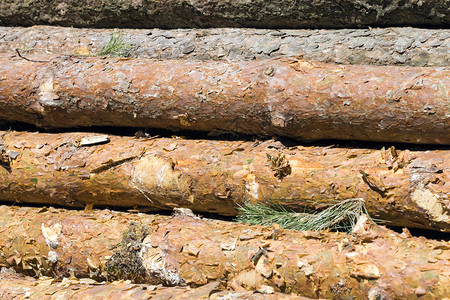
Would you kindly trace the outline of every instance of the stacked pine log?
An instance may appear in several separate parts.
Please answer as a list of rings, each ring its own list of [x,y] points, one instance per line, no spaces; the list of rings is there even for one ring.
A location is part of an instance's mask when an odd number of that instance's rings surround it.
[[[253,1],[236,3],[227,1],[93,1],[80,5],[79,1],[47,0],[33,3],[18,1],[0,2],[0,25],[34,27],[0,27],[0,157],[0,278],[1,298],[66,299],[99,296],[107,298],[272,299],[348,299],[441,299],[450,296],[450,175],[450,32],[449,27],[448,0],[373,3],[369,1]],[[273,204],[295,212],[313,211],[354,198],[362,199],[369,215],[389,226],[404,228],[402,234],[374,223],[365,215],[360,215],[350,234],[343,232],[286,230],[277,225],[257,226],[200,217],[204,214],[233,218],[245,203]],[[407,228],[438,232],[442,240],[413,236]],[[156,214],[174,210],[174,216]]]

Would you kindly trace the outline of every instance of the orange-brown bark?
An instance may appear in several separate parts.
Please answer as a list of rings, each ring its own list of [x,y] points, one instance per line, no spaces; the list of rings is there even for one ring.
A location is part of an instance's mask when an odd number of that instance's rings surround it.
[[[219,221],[209,221],[183,215],[173,217],[113,212],[106,210],[86,212],[36,208],[0,206],[0,221],[2,225],[0,237],[0,265],[20,272],[41,275],[89,277],[101,280],[107,278],[107,267],[113,257],[117,260],[117,244],[135,228],[145,228],[146,234],[139,239],[122,242],[129,250],[121,255],[128,255],[132,252],[138,253],[132,263],[138,265],[145,274],[143,282],[159,284],[202,286],[210,282],[221,281],[226,288],[237,290],[261,290],[270,287],[279,292],[294,293],[313,298],[341,298],[351,295],[359,299],[368,298],[409,299],[424,295],[427,299],[440,299],[449,294],[450,278],[449,242],[430,240],[412,237],[406,231],[400,234],[360,219],[352,234],[324,232],[298,232]],[[124,274],[129,277],[135,274]]]
[[[236,204],[248,201],[273,201],[303,212],[305,207],[314,208],[350,198],[363,198],[372,216],[389,222],[394,225],[449,231],[450,150],[421,151],[397,150],[393,147],[379,150],[324,147],[286,147],[274,140],[262,142],[195,140],[187,140],[179,138],[159,138],[153,139],[113,136],[101,136],[90,133],[71,133],[53,134],[10,132],[0,132],[3,144],[2,165],[0,169],[0,200],[21,203],[33,203],[81,207],[88,205],[116,207],[146,207],[153,210],[186,207],[199,212],[212,212],[224,215],[236,215]]]
[[[137,300],[142,299],[163,300],[174,299],[209,299],[209,300],[229,298],[234,299],[250,300],[257,299],[310,300],[311,298],[304,297],[294,294],[285,294],[278,292],[272,292],[269,294],[264,294],[265,290],[257,291],[225,291],[221,290],[219,282],[212,282],[203,286],[193,289],[187,286],[183,287],[165,287],[160,285],[136,284],[122,281],[110,282],[99,282],[89,279],[78,279],[74,278],[70,279],[66,278],[62,281],[51,278],[43,278],[37,279],[19,274],[4,273],[0,273],[0,296],[2,300],[8,300],[29,299],[34,300],[67,299],[106,299],[110,300],[135,299]]]
[[[450,68],[440,68],[354,66],[330,65],[298,59],[281,58],[273,60],[242,62],[155,61],[146,59],[96,58],[76,58],[68,56],[50,59],[47,63],[45,57],[38,58],[40,62],[32,62],[10,54],[0,54],[0,106],[0,119],[25,122],[44,127],[121,126],[146,127],[211,131],[230,131],[267,136],[280,135],[302,140],[336,139],[395,142],[450,144]]]

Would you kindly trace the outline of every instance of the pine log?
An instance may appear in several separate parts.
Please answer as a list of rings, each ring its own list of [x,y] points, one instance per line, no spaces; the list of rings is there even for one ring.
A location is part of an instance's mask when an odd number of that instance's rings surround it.
[[[270,60],[243,62],[156,61],[144,59],[60,57],[48,60],[31,61],[9,54],[0,54],[0,119],[25,122],[48,128],[66,128],[88,126],[121,126],[166,128],[208,131],[227,131],[268,136],[279,135],[307,141],[327,139],[443,144],[450,145],[450,67],[437,68],[354,66],[331,65],[299,59],[281,58]]]
[[[307,300],[312,299],[293,294],[289,295],[277,292],[272,292],[269,294],[264,294],[265,289],[260,292],[246,291],[220,291],[219,282],[212,282],[198,288],[182,287],[177,286],[173,287],[168,287],[143,284],[135,284],[122,281],[110,282],[99,282],[89,279],[66,278],[62,281],[51,278],[43,278],[37,279],[20,274],[0,273],[0,296],[2,300],[32,299],[30,300],[71,299],[147,299],[158,300],[181,299],[208,299],[212,300],[217,299],[278,299]]]
[[[449,0],[396,1],[388,0],[374,2],[369,0],[312,1],[276,1],[272,0],[232,1],[219,0],[197,1],[173,0],[169,1],[155,0],[115,0],[105,1],[95,0],[81,3],[75,0],[42,0],[38,2],[31,2],[19,0],[0,1],[0,25],[15,26],[46,25],[57,25],[79,27],[114,27],[145,28],[228,27],[287,28],[336,28],[390,26],[446,27],[450,26],[450,16],[448,12]]]
[[[38,59],[41,53],[97,55],[108,42],[113,34],[120,37],[133,48],[132,57],[159,59],[208,60],[222,60],[231,61],[265,59],[282,56],[296,57],[302,55],[305,59],[331,63],[377,65],[432,66],[450,66],[449,46],[450,42],[450,29],[389,28],[329,30],[272,30],[233,28],[180,30],[168,30],[154,29],[150,30],[122,29],[118,31],[110,29],[95,29],[42,26],[33,27],[0,27],[0,52],[14,52],[18,48],[25,57]]]
[[[450,242],[430,240],[410,236],[407,230],[400,234],[371,223],[365,218],[361,218],[352,234],[327,232],[298,232],[273,228],[218,221],[210,221],[184,215],[173,217],[111,212],[107,210],[86,212],[22,207],[18,208],[0,206],[1,233],[0,238],[0,263],[3,267],[30,274],[44,275],[85,278],[106,279],[107,269],[113,259],[128,259],[129,265],[137,265],[143,273],[142,282],[154,284],[201,286],[210,282],[221,281],[228,288],[236,290],[257,290],[266,285],[279,292],[294,293],[313,298],[343,298],[350,295],[358,299],[412,299],[422,295],[430,299],[441,299],[450,293]],[[127,252],[119,252],[117,244],[127,245]],[[124,272],[125,279],[134,275]]]
[[[381,150],[328,147],[284,147],[281,143],[272,140],[261,142],[198,140],[186,140],[179,138],[157,138],[153,139],[113,136],[101,136],[90,133],[70,133],[54,134],[10,132],[0,132],[3,137],[3,167],[0,166],[0,201],[14,201],[20,203],[33,203],[80,207],[90,205],[116,207],[146,207],[153,210],[186,207],[199,212],[211,212],[230,216],[237,215],[236,205],[247,201],[274,202],[301,212],[306,208],[313,209],[351,198],[363,198],[372,217],[388,221],[391,225],[450,231],[449,201],[450,189],[450,150],[421,151],[397,150],[393,147]]]

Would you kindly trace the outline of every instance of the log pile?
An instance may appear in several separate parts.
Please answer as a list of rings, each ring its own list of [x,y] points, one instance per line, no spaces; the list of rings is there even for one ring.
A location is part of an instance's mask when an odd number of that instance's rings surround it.
[[[76,299],[93,297],[147,299],[183,298],[188,299],[443,299],[450,294],[450,106],[449,32],[450,21],[445,0],[433,0],[401,2],[385,1],[377,6],[370,1],[275,2],[179,1],[91,1],[80,6],[78,1],[46,0],[33,3],[13,1],[0,3],[0,58],[0,295],[1,299]],[[333,226],[299,227],[286,225],[304,220],[318,221],[326,213]],[[331,209],[354,200],[359,209],[332,216]],[[429,238],[415,236],[418,230]]]

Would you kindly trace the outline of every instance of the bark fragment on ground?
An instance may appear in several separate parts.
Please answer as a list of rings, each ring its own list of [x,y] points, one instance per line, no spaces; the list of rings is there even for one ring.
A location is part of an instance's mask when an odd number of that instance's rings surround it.
[[[348,28],[374,26],[404,26],[437,27],[447,28],[450,24],[450,17],[448,13],[449,0],[395,1],[374,2],[369,0],[350,0],[310,2],[305,0],[299,1],[271,0],[233,1],[219,0],[197,1],[175,0],[168,1],[158,0],[143,0],[139,1],[125,0],[102,1],[96,0],[81,4],[77,0],[45,0],[32,3],[20,0],[0,2],[0,24],[9,26],[54,25],[81,27],[92,27],[167,28],[206,27],[247,27],[270,28]]]
[[[126,281],[108,282],[99,282],[89,279],[66,278],[61,281],[50,278],[43,278],[37,279],[19,274],[9,273],[0,273],[0,296],[2,300],[23,299],[56,299],[60,300],[65,299],[147,299],[161,300],[166,299],[234,299],[291,299],[308,300],[309,298],[299,296],[294,294],[290,295],[274,292],[265,295],[263,292],[243,291],[238,292],[232,291],[221,291],[219,282],[213,282],[198,288],[182,287],[166,287],[159,285],[135,284]]]
[[[284,136],[307,141],[327,139],[420,143],[450,145],[450,88],[450,68],[428,68],[331,65],[294,58],[281,58],[270,60],[243,62],[156,61],[147,59],[54,57],[47,62],[42,56],[38,62],[28,61],[16,55],[0,53],[0,76],[2,80],[0,87],[0,119],[25,122],[48,128],[66,128],[88,126],[122,126],[209,131],[228,131],[265,136]]]
[[[132,55],[136,57],[158,59],[217,60],[237,61],[242,60],[264,59],[282,56],[302,56],[306,59],[331,63],[351,64],[424,66],[450,66],[450,59],[448,53],[450,45],[450,29],[389,28],[326,30],[270,30],[235,28],[183,30],[185,29],[171,30],[152,29],[148,30],[123,29],[119,31],[108,29],[88,29],[42,26],[34,27],[0,27],[0,52],[15,52],[18,48],[23,55],[31,59],[43,53],[63,53],[69,55],[97,55],[114,34],[122,36],[124,41],[133,47]]]
[[[226,215],[236,215],[236,204],[251,201],[265,203],[272,200],[281,205],[302,212],[307,208],[314,209],[350,198],[363,198],[369,212],[373,217],[388,221],[391,225],[424,228],[445,231],[449,231],[450,150],[419,151],[399,150],[392,147],[379,150],[305,146],[285,147],[282,143],[274,140],[250,142],[245,141],[191,140],[179,138],[142,138],[101,135],[90,133],[68,133],[54,134],[15,132],[0,132],[3,150],[0,171],[0,200],[21,203],[33,203],[80,207],[88,205],[130,208],[136,206],[155,210],[185,207],[201,212],[210,212]]]
[[[106,278],[108,261],[117,250],[117,245],[130,229],[130,224],[145,227],[148,233],[142,240],[132,245],[140,259],[136,261],[146,272],[146,277],[141,280],[151,284],[202,286],[211,282],[221,281],[224,287],[238,291],[246,290],[273,289],[278,292],[295,293],[314,298],[320,297],[329,298],[352,295],[359,299],[365,298],[404,299],[424,295],[430,299],[439,299],[449,294],[450,280],[450,243],[410,236],[407,230],[400,234],[372,224],[363,218],[358,222],[353,234],[325,232],[297,232],[271,227],[252,226],[222,221],[210,221],[184,215],[172,217],[112,212],[107,210],[82,211],[0,206],[1,233],[0,238],[0,266],[32,275],[73,276],[80,278],[90,277],[101,280]]]

